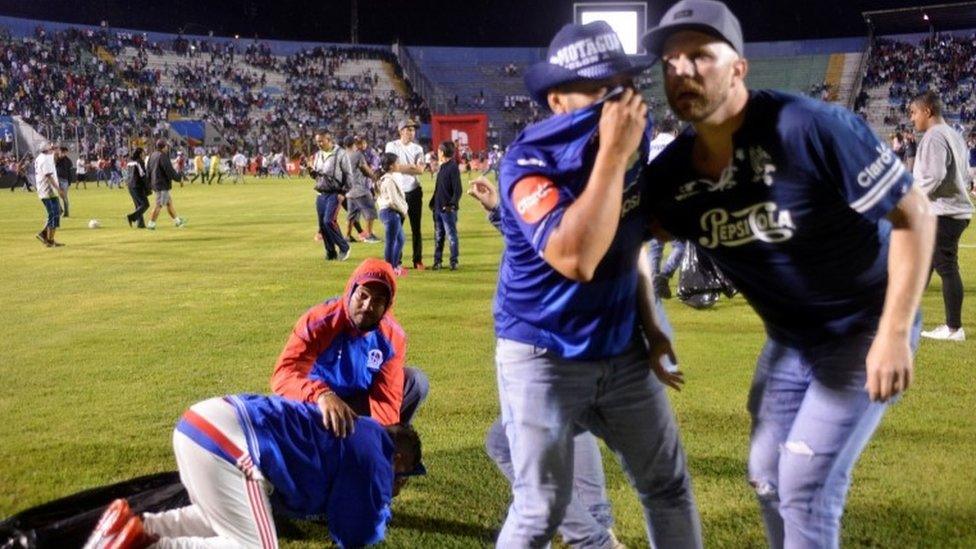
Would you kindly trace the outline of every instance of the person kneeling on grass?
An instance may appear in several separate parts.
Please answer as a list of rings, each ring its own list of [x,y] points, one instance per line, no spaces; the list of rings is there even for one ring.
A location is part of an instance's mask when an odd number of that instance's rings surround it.
[[[272,510],[291,518],[325,518],[332,538],[341,547],[357,547],[381,542],[391,515],[390,502],[398,492],[401,475],[422,474],[420,438],[411,427],[398,425],[383,427],[369,418],[356,418],[355,427],[346,437],[335,436],[324,427],[322,414],[316,405],[273,396],[239,395],[211,399],[195,404],[183,414],[174,431],[173,447],[182,483],[190,496],[189,506],[158,513],[132,514],[125,499],[116,500],[106,509],[85,546],[89,548],[112,547],[117,549],[211,547],[278,547]]]
[[[396,179],[395,173],[390,171],[397,161],[397,156],[392,153],[384,153],[381,158],[381,170],[382,174],[377,184],[377,195],[376,204],[379,210],[379,217],[386,227],[384,258],[393,268],[397,276],[405,276],[405,271],[401,265],[402,254],[405,238],[403,227],[403,222],[407,215],[408,208],[405,196]]]

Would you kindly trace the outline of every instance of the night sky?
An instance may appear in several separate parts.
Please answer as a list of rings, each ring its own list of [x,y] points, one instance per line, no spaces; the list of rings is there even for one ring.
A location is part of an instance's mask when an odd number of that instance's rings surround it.
[[[316,2],[289,0],[143,0],[0,0],[0,15],[89,24],[97,24],[105,18],[112,26],[177,33],[181,29],[190,34],[205,34],[211,30],[217,35],[301,40],[341,42],[349,41],[351,0],[321,0]],[[360,43],[388,44],[398,38],[408,45],[509,46],[545,46],[559,28],[571,19],[572,0],[522,0],[439,2],[423,0],[359,0]],[[903,0],[762,1],[728,0],[728,4],[741,19],[746,41],[822,38],[865,35],[867,31],[860,14],[864,11],[945,3],[941,0],[908,2]],[[648,1],[650,21],[655,22],[673,2]]]

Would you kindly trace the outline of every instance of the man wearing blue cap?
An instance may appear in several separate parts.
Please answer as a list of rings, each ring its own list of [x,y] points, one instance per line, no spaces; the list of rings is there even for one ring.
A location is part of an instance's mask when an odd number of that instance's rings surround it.
[[[546,547],[563,518],[573,491],[573,436],[583,428],[603,438],[620,459],[643,505],[648,531],[656,547],[701,547],[701,531],[682,448],[664,386],[680,384],[680,375],[666,371],[663,361],[674,353],[654,318],[649,265],[638,271],[641,246],[648,236],[647,218],[637,181],[646,161],[650,141],[646,107],[631,78],[648,67],[630,63],[615,32],[604,22],[565,26],[551,41],[547,60],[531,67],[525,77],[526,87],[535,100],[555,113],[550,119],[527,127],[511,145],[500,169],[500,229],[506,241],[494,307],[497,340],[496,361],[502,421],[511,451],[514,499],[496,545],[500,547]],[[592,546],[606,546],[609,538]]]
[[[752,427],[748,472],[761,506],[769,543],[774,548],[838,547],[841,516],[854,464],[877,427],[889,403],[910,385],[920,325],[918,309],[932,251],[935,225],[925,197],[912,187],[912,179],[896,156],[859,118],[846,110],[811,99],[768,90],[748,90],[744,82],[748,69],[739,22],[724,4],[710,0],[684,0],[673,6],[643,39],[648,51],[662,61],[665,89],[672,111],[691,126],[654,160],[643,183],[651,215],[675,238],[692,241],[720,267],[763,319],[768,339],[758,361],[749,399]]]

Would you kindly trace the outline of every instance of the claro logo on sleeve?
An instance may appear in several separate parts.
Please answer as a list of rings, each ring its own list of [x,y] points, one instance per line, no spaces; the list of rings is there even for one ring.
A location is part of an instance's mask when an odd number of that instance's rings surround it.
[[[512,197],[515,210],[526,223],[536,223],[552,211],[558,203],[558,190],[552,181],[542,176],[528,176],[518,181],[513,190]]]

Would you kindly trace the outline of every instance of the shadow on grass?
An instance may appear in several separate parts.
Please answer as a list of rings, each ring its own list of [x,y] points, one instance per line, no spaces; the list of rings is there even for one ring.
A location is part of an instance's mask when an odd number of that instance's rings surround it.
[[[450,519],[429,517],[402,512],[396,513],[391,524],[392,528],[400,528],[425,532],[432,532],[446,535],[462,537],[477,541],[489,543],[495,540],[497,536],[497,529]]]

